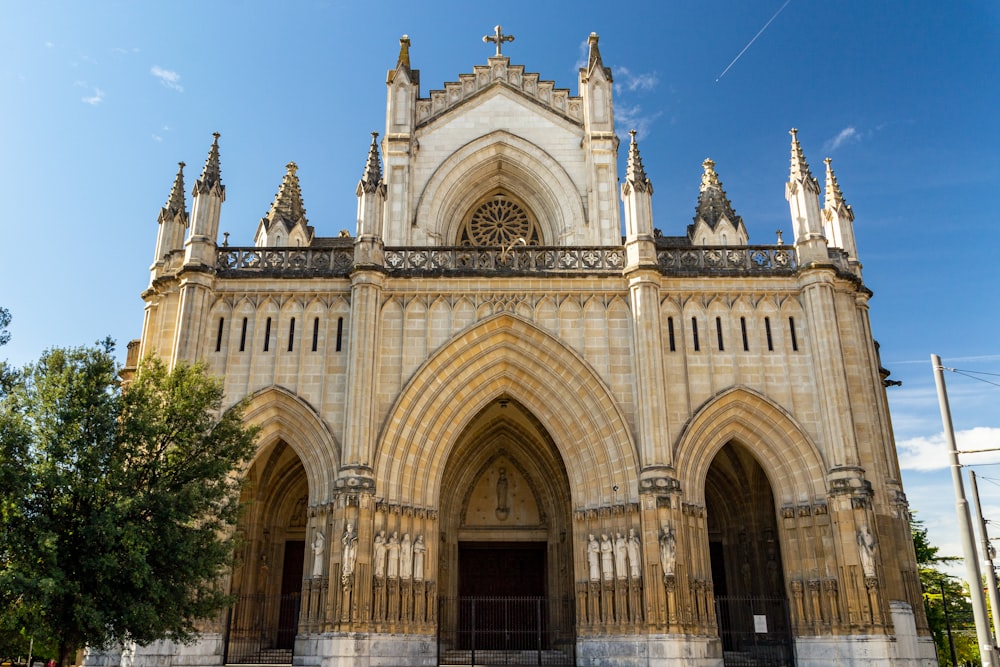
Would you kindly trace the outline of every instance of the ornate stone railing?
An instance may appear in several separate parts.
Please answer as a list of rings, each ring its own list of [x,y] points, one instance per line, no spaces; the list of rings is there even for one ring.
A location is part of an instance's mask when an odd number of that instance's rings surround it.
[[[516,246],[512,248],[453,246],[443,247],[400,247],[386,248],[384,254],[386,271],[390,273],[448,273],[481,272],[537,273],[620,273],[625,263],[625,252],[623,247],[568,247]]]
[[[686,247],[658,249],[657,254],[658,266],[664,275],[760,272],[793,273],[796,267],[796,258],[794,246],[773,246],[711,247]]]
[[[517,246],[511,248],[455,246],[423,247],[388,247],[384,249],[384,269],[389,275],[499,274],[620,274],[625,267],[625,248],[620,246],[582,247]],[[344,246],[333,248],[285,248],[223,247],[218,250],[217,269],[221,277],[285,276],[290,277],[346,277],[354,268],[354,247]],[[745,246],[741,247],[691,247],[661,248],[657,250],[658,267],[663,275],[705,275],[790,274],[796,270],[795,250],[790,246]]]
[[[295,247],[279,248],[257,247],[219,247],[217,258],[217,270],[223,277],[252,277],[257,275],[278,276],[347,276],[354,267],[354,246],[332,248],[307,248]]]

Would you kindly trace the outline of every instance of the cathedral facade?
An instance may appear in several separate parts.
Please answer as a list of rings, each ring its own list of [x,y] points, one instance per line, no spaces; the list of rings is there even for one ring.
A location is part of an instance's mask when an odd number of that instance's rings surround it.
[[[373,137],[358,185],[357,233],[320,237],[308,222],[293,162],[249,248],[219,240],[220,211],[225,199],[218,134],[187,206],[182,165],[161,215],[141,337],[130,346],[129,368],[145,355],[204,363],[224,381],[228,405],[247,399],[246,420],[260,427],[257,455],[247,470],[238,552],[226,582],[236,604],[193,645],[140,647],[131,660],[186,665],[266,663],[308,666],[482,664],[676,665],[935,665],[923,604],[880,364],[849,208],[827,159],[824,189],[812,174],[793,129],[786,195],[793,225],[787,244],[752,245],[710,159],[704,162],[694,222],[674,237],[655,226],[652,188],[634,132],[627,136],[627,170],[620,176],[611,76],[592,33],[576,96],[509,61],[498,26],[495,56],[425,97],[404,36],[396,64],[388,73],[385,131]]]

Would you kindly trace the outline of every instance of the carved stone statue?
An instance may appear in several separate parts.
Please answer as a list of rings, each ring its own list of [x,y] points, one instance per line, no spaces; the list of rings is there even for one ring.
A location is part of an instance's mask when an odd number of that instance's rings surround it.
[[[410,579],[412,576],[413,560],[413,552],[411,538],[407,532],[403,537],[401,544],[400,555],[400,577],[403,579]]]
[[[607,534],[602,534],[600,547],[602,576],[604,580],[608,581],[612,580],[614,575],[613,570],[613,545]]]
[[[630,575],[633,579],[637,579],[641,577],[640,545],[640,541],[634,528],[630,528],[626,546],[629,565],[630,567]]]
[[[388,551],[388,567],[387,576],[390,578],[398,578],[399,572],[399,565],[400,545],[397,531],[393,533],[389,539],[387,547]]]
[[[866,578],[876,578],[876,571],[874,553],[876,546],[875,538],[871,533],[867,525],[863,525],[857,532],[857,540],[863,572]]]
[[[342,577],[346,578],[353,574],[355,564],[357,555],[357,534],[354,530],[352,523],[347,523],[342,539],[343,553]]]
[[[419,534],[413,544],[413,579],[418,582],[423,580],[424,576],[424,560],[426,551],[426,547],[423,536]]]
[[[660,563],[664,576],[672,576],[674,573],[676,558],[676,542],[675,531],[670,525],[664,526],[660,541]]]
[[[593,534],[588,535],[588,543],[587,547],[589,568],[589,577],[592,582],[596,582],[600,580],[600,546]]]
[[[314,557],[312,568],[312,577],[320,577],[323,573],[323,557],[325,550],[325,537],[322,531],[317,530],[315,534],[312,546]]]
[[[386,543],[385,531],[380,531],[375,537],[374,541],[373,560],[374,577],[382,579],[385,575]]]
[[[498,520],[506,520],[509,514],[509,507],[508,490],[509,484],[505,468],[501,467],[499,470],[499,477],[496,484],[496,499],[497,503],[495,512]]]
[[[627,570],[626,561],[627,551],[626,540],[622,533],[617,532],[614,541],[614,559],[616,575],[618,579],[623,579],[627,578]]]

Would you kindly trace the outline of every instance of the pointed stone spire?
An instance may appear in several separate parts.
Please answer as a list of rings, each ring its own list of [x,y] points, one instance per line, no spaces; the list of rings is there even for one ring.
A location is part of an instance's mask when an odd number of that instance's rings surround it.
[[[588,58],[587,73],[588,77],[594,73],[596,69],[600,68],[605,74],[606,78],[610,81],[612,80],[611,68],[604,67],[598,44],[599,40],[599,36],[596,32],[592,32],[588,37],[589,53]]]
[[[395,68],[388,71],[387,82],[391,83],[395,78],[397,74],[403,73],[408,81],[415,84],[419,83],[419,70],[415,70],[411,69],[409,49],[411,42],[410,38],[404,34],[399,40],[400,47]]]
[[[845,201],[831,165],[832,161],[829,157],[824,160],[826,167],[825,192],[824,207],[822,211],[825,234],[830,247],[842,249],[847,256],[848,264],[859,278],[861,275],[861,265],[858,258],[856,241],[853,228],[854,214],[852,209]]]
[[[791,149],[790,172],[789,180],[812,188],[814,192],[819,193],[819,188],[817,180],[811,174],[810,169],[806,161],[800,144],[797,138],[797,129],[793,127],[790,131],[792,138]]]
[[[825,193],[824,210],[831,211],[836,211],[842,215],[847,216],[853,221],[854,217],[853,212],[850,206],[846,204],[842,193],[831,165],[832,159],[828,157],[824,160],[826,167]]]
[[[178,162],[179,168],[172,187],[170,194],[166,203],[159,215],[159,222],[162,223],[166,220],[171,220],[175,218],[179,215],[183,216],[186,226],[187,216],[183,175],[183,170],[186,165],[184,162]]]
[[[648,191],[652,194],[652,185],[650,180],[645,173],[636,139],[636,130],[629,130],[630,142],[626,173],[626,184],[633,189],[641,192]]]
[[[370,193],[374,192],[382,182],[382,173],[377,141],[378,133],[373,131],[371,143],[365,168],[361,179],[358,185],[357,193],[359,197],[363,191]]]
[[[154,263],[151,269],[153,279],[161,275],[167,264],[167,258],[172,252],[183,250],[184,235],[189,223],[189,217],[186,209],[183,176],[184,162],[179,162],[179,168],[165,206],[161,208],[158,218],[159,227],[154,255]]]
[[[219,151],[219,141],[220,133],[213,133],[214,140],[200,178],[196,182],[192,192],[193,198],[191,217],[191,230],[186,244],[185,265],[214,266],[216,262],[215,251],[221,215],[221,206],[225,199],[225,187],[221,182]]]
[[[635,130],[631,130],[625,182],[621,183],[620,192],[624,206],[625,228],[626,269],[635,269],[655,265],[656,261],[652,209],[652,184],[644,169],[638,147]]]
[[[195,194],[205,193],[217,188],[219,192],[224,193],[225,187],[221,182],[221,175],[219,155],[219,142],[220,133],[213,133],[214,140],[201,175],[195,185]]]
[[[709,158],[702,162],[703,170],[701,181],[699,198],[694,218],[695,222],[702,220],[713,230],[722,218],[726,219],[736,228],[742,225],[742,218],[736,214],[714,168],[715,162]]]
[[[376,239],[381,242],[382,233],[383,215],[387,190],[383,179],[378,149],[377,132],[371,132],[372,139],[364,172],[356,190],[358,201],[357,234],[360,243],[363,239],[367,243]]]
[[[800,263],[828,262],[827,245],[819,202],[820,189],[818,182],[812,175],[797,137],[797,131],[794,127],[790,132],[792,138],[789,180],[786,184],[785,195],[790,207],[790,213],[795,237],[795,241]]]

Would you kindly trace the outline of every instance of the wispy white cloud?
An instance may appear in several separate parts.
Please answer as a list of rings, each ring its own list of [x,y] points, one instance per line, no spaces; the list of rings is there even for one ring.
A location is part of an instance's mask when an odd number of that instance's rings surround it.
[[[90,105],[95,106],[99,105],[103,100],[105,96],[105,92],[98,88],[94,88],[92,95],[81,98],[81,101],[85,103]]]
[[[910,438],[897,443],[900,467],[907,470],[926,471],[944,469],[950,465],[947,446],[945,442],[944,432],[933,435]],[[955,432],[955,439],[958,450],[963,452],[978,451],[1000,447],[1000,428],[990,427],[978,427]],[[1000,462],[1000,452],[973,453],[962,454],[962,463],[967,464],[982,464]]]
[[[632,129],[636,130],[638,139],[642,139],[646,136],[653,122],[662,115],[662,111],[647,114],[640,105],[635,105],[631,106],[620,104],[615,108],[616,124],[622,133],[622,139],[625,140],[624,134]]]
[[[857,129],[853,126],[848,126],[840,131],[835,137],[824,143],[824,151],[834,151],[846,143],[851,142],[853,143],[861,140],[861,135]]]
[[[623,90],[631,92],[638,91],[646,92],[654,90],[660,82],[656,72],[634,73],[626,67],[615,67],[616,85],[619,90]]]
[[[161,84],[168,88],[175,90],[178,92],[183,92],[183,87],[179,82],[181,77],[177,72],[161,68],[155,65],[149,71],[160,80]]]
[[[51,41],[48,41],[48,40],[44,42],[44,46],[47,48],[54,48],[55,44]]]

